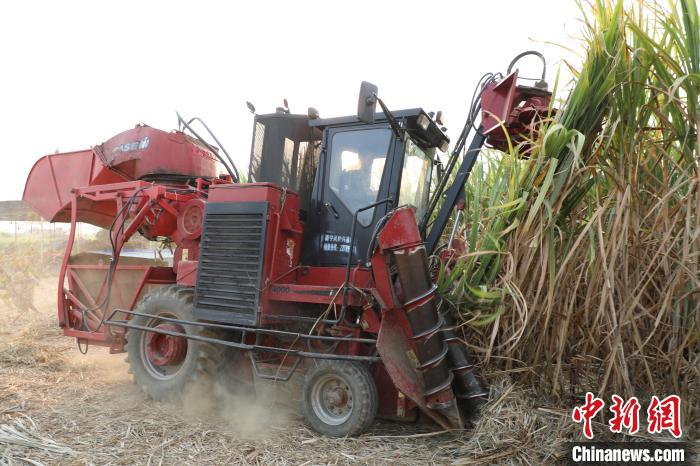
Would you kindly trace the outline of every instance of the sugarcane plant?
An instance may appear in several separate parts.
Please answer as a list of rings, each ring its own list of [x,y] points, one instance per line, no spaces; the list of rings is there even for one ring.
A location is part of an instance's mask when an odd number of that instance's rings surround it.
[[[563,390],[625,393],[640,396],[648,392],[675,392],[696,401],[700,355],[700,141],[697,130],[700,125],[700,20],[695,0],[672,1],[666,5],[646,0],[626,7],[621,1],[598,0],[581,5],[585,56],[580,65],[571,67],[575,79],[570,86],[555,85],[555,94],[568,93],[559,112],[550,114],[524,154],[524,144],[511,146],[507,152],[485,149],[465,188],[467,205],[465,219],[460,231],[467,250],[456,263],[439,269],[440,292],[459,316],[466,338],[487,366],[512,371],[535,383],[541,393],[561,394]]]

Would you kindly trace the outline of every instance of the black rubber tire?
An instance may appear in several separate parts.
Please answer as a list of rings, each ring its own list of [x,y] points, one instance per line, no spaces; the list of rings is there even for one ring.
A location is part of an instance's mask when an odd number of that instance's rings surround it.
[[[367,366],[362,363],[347,361],[316,360],[306,372],[302,392],[302,413],[309,426],[317,432],[330,437],[343,437],[356,436],[362,433],[371,426],[376,416],[378,407],[378,396],[376,384]],[[330,375],[342,380],[348,387],[352,395],[353,403],[348,419],[337,425],[330,424],[322,420],[315,411],[312,402],[314,386]]]
[[[127,332],[127,361],[135,383],[149,398],[157,400],[175,400],[182,396],[187,388],[209,389],[223,356],[224,346],[205,343],[188,339],[187,352],[182,364],[172,378],[160,379],[151,374],[144,364],[142,339],[146,336],[147,332],[131,329]],[[157,315],[164,311],[179,319],[193,321],[192,308],[193,288],[169,285],[157,289],[145,296],[137,306],[136,311],[144,314]],[[136,316],[131,320],[134,325],[148,326],[149,317]],[[190,326],[182,326],[187,334],[203,334],[197,328]]]

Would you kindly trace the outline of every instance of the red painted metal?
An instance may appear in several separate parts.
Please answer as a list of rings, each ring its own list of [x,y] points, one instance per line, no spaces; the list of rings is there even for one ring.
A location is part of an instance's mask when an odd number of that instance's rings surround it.
[[[177,228],[180,234],[184,239],[191,240],[195,240],[201,236],[204,214],[205,203],[203,199],[199,198],[196,198],[189,201],[182,206],[177,218]]]
[[[361,316],[360,325],[364,331],[369,333],[376,334],[379,332],[381,322],[380,317],[371,304],[367,303],[363,306]]]
[[[107,273],[108,265],[90,264],[69,264],[66,269],[66,286],[59,289],[59,299],[58,306],[59,320],[66,336],[77,338],[84,342],[88,341],[92,344],[111,347],[113,352],[123,351],[122,330],[100,324],[105,312],[96,305],[104,298],[105,288],[104,277]],[[172,283],[176,281],[171,268],[146,265],[129,265],[117,264],[110,308],[133,309],[147,287]],[[86,283],[80,278],[82,270],[89,277],[99,282]],[[83,313],[80,309],[95,309],[91,312]],[[83,321],[86,314],[87,320]]]
[[[177,284],[184,286],[189,286],[194,287],[196,284],[196,276],[198,264],[198,261],[194,260],[189,260],[185,261],[179,260],[177,268],[177,276],[176,280]]]
[[[148,333],[146,337],[146,354],[149,360],[156,366],[167,366],[179,364],[184,359],[187,349],[187,340],[182,337],[171,336],[157,333]],[[183,327],[177,324],[161,323],[154,327],[161,330],[167,330],[175,332],[184,333]]]
[[[550,109],[551,93],[545,89],[517,85],[518,71],[516,70],[503,79],[495,83],[490,83],[485,86],[481,94],[482,124],[488,143],[495,148],[505,151],[509,150],[508,139],[513,146],[525,142],[521,154],[526,155],[529,148],[527,141],[532,140],[536,137],[538,124],[542,119],[553,115],[555,111]]]
[[[105,166],[122,174],[128,179],[139,179],[161,175],[165,180],[171,180],[175,174],[193,177],[212,178],[217,176],[217,166],[216,157],[200,143],[179,131],[167,132],[144,125],[139,125],[134,128],[123,132],[113,137],[102,144],[93,148]]]
[[[200,247],[199,239],[189,240],[178,240],[174,238],[173,240],[177,245],[174,253],[173,262],[173,269],[176,273],[178,277],[178,284],[186,285],[188,280],[192,280],[191,286],[194,286],[194,278],[189,276],[196,272],[199,257]],[[177,232],[176,236],[181,237]]]
[[[383,305],[378,337],[376,346],[388,374],[395,386],[427,415],[446,429],[461,427],[462,421],[456,406],[456,398],[449,384],[438,392],[427,390],[432,386],[427,382],[428,371],[432,370],[434,365],[445,363],[440,359],[436,359],[428,365],[421,358],[421,348],[424,353],[427,347],[419,347],[423,341],[436,337],[439,327],[416,335],[409,320],[409,314],[435,298],[434,290],[423,296],[419,295],[404,304],[405,295],[389,280],[388,265],[390,255],[394,255],[400,278],[401,274],[399,256],[409,256],[424,251],[413,212],[411,208],[400,208],[395,212],[378,235],[378,250],[371,259],[377,280],[377,293],[380,297]],[[427,275],[428,271],[409,270],[409,274]],[[435,316],[435,321],[440,322],[439,316]],[[433,359],[437,353],[428,356]]]
[[[384,312],[382,316],[382,323],[377,342],[377,349],[381,356],[383,364],[393,384],[425,413],[437,423],[447,430],[454,427],[444,416],[429,407],[423,394],[422,383],[417,370],[417,362],[414,349],[410,344],[409,340],[410,330],[406,330],[409,326],[404,313],[400,308]]]
[[[300,200],[296,192],[268,183],[233,184],[215,176],[215,166],[209,153],[180,133],[167,133],[146,127],[136,127],[89,151],[43,157],[34,167],[25,188],[25,201],[47,219],[71,222],[68,245],[60,271],[58,297],[59,320],[65,334],[93,344],[108,346],[112,352],[124,351],[125,336],[123,330],[102,325],[105,315],[114,308],[133,309],[139,299],[150,287],[172,283],[195,287],[204,209],[207,202],[267,202],[267,222],[262,268],[263,281],[259,298],[260,314],[259,325],[283,328],[291,323],[280,316],[300,316],[338,319],[337,323],[323,323],[314,327],[320,334],[357,337],[378,335],[377,348],[383,360],[373,369],[382,401],[379,413],[387,417],[414,420],[416,405],[444,427],[452,425],[439,412],[431,408],[424,394],[420,374],[410,356],[415,350],[410,328],[389,269],[389,254],[401,250],[412,250],[423,244],[412,208],[398,208],[377,236],[378,249],[370,259],[371,269],[358,265],[351,269],[349,290],[345,298],[346,309],[340,313],[346,269],[342,267],[309,267],[301,264],[302,237],[305,225],[300,219]],[[77,264],[72,255],[78,221],[105,227],[117,223],[111,237],[115,245],[114,279],[123,286],[112,285],[113,301],[106,310],[101,305],[111,288],[106,278],[110,264]],[[120,254],[125,243],[137,232],[150,239],[166,237],[176,244],[172,267],[128,263]],[[150,333],[147,340],[147,354],[153,365],[174,365],[182,360],[188,343],[182,338]],[[314,350],[346,355],[366,356],[374,354],[374,346],[356,342],[327,343],[314,341],[311,345]],[[294,360],[278,354],[261,353],[259,366],[293,371]],[[258,344],[273,347],[307,350],[306,343],[286,341],[264,334]],[[100,271],[104,278],[95,282],[86,280],[81,274],[83,270]],[[195,177],[196,186],[182,184],[177,174]],[[162,323],[156,328],[181,332],[179,325]],[[232,361],[232,365],[251,369],[247,360]],[[248,334],[248,343],[254,343],[255,335]]]
[[[337,286],[333,287],[327,286],[301,285],[288,283],[282,284],[274,284],[264,291],[270,300],[278,301],[299,302],[322,304],[328,304],[333,303],[337,305],[341,305],[342,297],[340,292],[342,283],[341,281]],[[361,295],[355,291],[350,290],[346,297],[346,303],[353,307],[359,307],[365,302]]]
[[[123,176],[111,170],[105,168],[95,153],[91,149],[85,151],[48,155],[38,160],[31,170],[24,189],[23,198],[24,203],[35,211],[48,221],[55,222],[70,222],[71,204],[73,198],[71,192],[76,187],[113,183],[125,181]],[[90,201],[80,201],[81,221],[104,227],[108,227],[116,213],[114,206],[94,206]]]
[[[139,230],[147,237],[177,235],[176,228],[180,207],[197,198],[198,193],[181,193],[181,188],[140,181],[131,181],[104,185],[75,188],[71,192],[70,212],[71,226],[68,243],[59,274],[58,301],[59,324],[64,328],[64,334],[95,344],[109,346],[114,353],[123,350],[124,340],[121,334],[101,324],[107,312],[103,306],[107,293],[110,292],[110,309],[119,308],[133,309],[147,285],[174,283],[176,279],[175,270],[169,267],[156,267],[149,265],[121,265],[120,253],[125,243]],[[125,221],[125,228],[117,228],[113,235],[116,261],[114,265],[113,283],[107,283],[109,265],[89,264],[75,264],[72,255],[78,221],[85,220],[86,212],[79,209],[86,201],[100,206],[103,212],[111,209],[114,213],[121,212],[118,219],[112,218],[109,223]],[[103,272],[101,285],[97,288],[88,289],[76,271],[82,269]],[[133,197],[135,201],[130,209],[126,209],[126,200]],[[193,257],[197,257],[198,243],[194,243],[196,247]],[[130,273],[130,278],[122,278],[125,273]]]
[[[49,221],[70,221],[71,227],[66,250],[59,274],[58,305],[59,322],[66,335],[97,344],[111,346],[112,351],[123,350],[123,335],[101,324],[106,312],[101,305],[111,287],[110,306],[133,309],[146,286],[176,282],[193,285],[199,248],[196,238],[201,234],[202,189],[226,182],[216,179],[216,159],[208,150],[180,132],[168,133],[145,126],[137,126],[90,150],[45,156],[39,160],[31,170],[24,191],[24,202]],[[106,280],[108,267],[95,264],[75,264],[72,258],[77,222],[85,222],[105,228],[123,221],[125,225],[113,234],[116,256],[114,282],[110,288]],[[174,268],[151,267],[147,265],[121,266],[119,254],[123,246],[138,230],[145,238],[171,237],[178,245]],[[78,271],[87,267],[93,272],[101,271],[104,279],[101,285],[86,286]],[[179,181],[183,176],[197,178],[197,189],[193,189]],[[121,210],[132,195],[136,199],[126,211]],[[158,183],[139,181],[140,178],[159,179]],[[188,253],[187,259],[182,261],[183,251]],[[121,280],[126,280],[125,286],[119,286]],[[125,273],[131,277],[124,279]]]
[[[379,399],[378,416],[387,419],[402,421],[415,421],[417,417],[416,405],[402,392],[393,383],[383,363],[377,363],[372,368],[372,375],[379,389],[378,394]]]
[[[417,223],[414,210],[409,207],[404,207],[396,210],[391,219],[381,231],[378,236],[377,241],[381,250],[388,250],[398,248],[404,248],[419,245],[423,243],[420,232],[416,227]]]
[[[72,190],[76,188],[99,187],[116,183],[147,178],[158,178],[171,179],[183,176],[212,178],[217,176],[216,159],[210,152],[181,132],[169,133],[146,126],[138,126],[114,137],[104,143],[89,150],[49,155],[40,158],[31,170],[26,183],[23,198],[24,202],[48,221],[57,222],[70,222]],[[82,197],[77,206],[79,221],[108,228],[116,213],[113,199],[106,199],[102,202]]]
[[[336,287],[344,282],[345,276],[345,267],[314,267],[302,266],[293,270],[293,276],[282,277],[274,282],[291,282],[303,285],[314,285],[321,286]],[[373,275],[368,269],[360,267],[354,269],[351,275],[352,281],[358,288],[371,288],[373,281]]]
[[[405,207],[396,209],[378,234],[369,267],[358,264],[351,269],[347,284],[345,267],[311,267],[300,264],[304,230],[298,193],[271,183],[233,184],[230,176],[218,176],[216,154],[179,131],[168,133],[141,124],[87,150],[45,156],[38,160],[29,174],[23,197],[25,203],[50,222],[71,222],[68,243],[59,274],[58,301],[59,324],[67,335],[92,344],[109,346],[111,352],[123,352],[126,338],[125,330],[104,325],[104,317],[115,308],[133,310],[139,298],[152,287],[172,283],[195,287],[206,203],[265,203],[267,209],[257,326],[299,330],[301,322],[313,322],[313,331],[326,336],[377,337],[376,346],[357,342],[288,341],[277,336],[246,333],[246,342],[277,349],[331,351],[339,355],[368,356],[378,352],[382,359],[372,369],[380,396],[380,415],[403,419],[415,419],[416,407],[445,428],[462,427],[449,370],[438,344],[443,342],[444,322],[438,312],[427,259],[413,209]],[[481,91],[482,124],[488,144],[506,150],[509,142],[521,145],[520,153],[527,155],[529,138],[535,137],[539,120],[550,115],[550,93],[542,89],[517,86],[517,71],[498,82],[487,84]],[[111,263],[81,263],[72,255],[78,221],[106,228],[117,225],[110,233],[114,248]],[[172,266],[129,262],[120,255],[125,243],[138,232],[151,241],[165,239],[176,246]],[[151,333],[147,336],[147,356],[154,365],[172,365],[181,362],[188,344],[184,338]],[[291,371],[305,368],[283,354],[263,352],[256,364],[261,368]],[[230,365],[247,379],[253,367],[247,358],[234,357]],[[156,329],[183,332],[181,325],[159,323]]]

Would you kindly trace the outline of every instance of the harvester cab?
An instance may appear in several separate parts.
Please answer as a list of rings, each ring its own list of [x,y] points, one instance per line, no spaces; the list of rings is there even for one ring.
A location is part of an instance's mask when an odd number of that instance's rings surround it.
[[[248,179],[253,182],[269,182],[293,190],[299,194],[301,217],[305,222],[302,264],[312,266],[342,266],[352,259],[368,262],[367,250],[378,221],[398,205],[412,205],[418,218],[426,215],[436,148],[446,149],[449,139],[423,109],[409,109],[390,113],[400,131],[395,135],[387,115],[378,112],[369,124],[361,121],[355,116],[321,119],[310,111],[308,116],[291,114],[280,111],[269,115],[256,115]],[[355,223],[355,238],[350,237]]]
[[[517,70],[510,75],[488,74],[478,87],[468,120],[440,176],[434,174],[437,150],[446,151],[449,141],[437,121],[420,108],[390,112],[371,83],[362,84],[357,115],[322,120],[312,108],[307,115],[291,115],[286,107],[272,114],[255,116],[247,181],[201,119],[179,120],[183,130],[167,133],[141,125],[88,150],[44,156],[31,169],[23,200],[49,221],[71,222],[71,231],[59,276],[58,299],[59,326],[84,349],[88,344],[106,346],[113,352],[126,352],[136,384],[149,396],[161,399],[176,397],[192,384],[207,385],[216,378],[235,393],[254,392],[258,380],[285,382],[296,376],[303,378],[302,413],[311,427],[328,436],[357,435],[369,427],[376,416],[400,420],[430,419],[445,428],[462,428],[486,400],[489,392],[455,326],[451,311],[438,295],[428,259],[443,244],[445,228],[456,208],[459,221],[465,184],[480,148],[490,141],[497,149],[511,141],[526,146],[540,119],[549,112],[549,94],[541,87],[518,86]],[[108,264],[73,250],[78,222],[86,222],[109,230],[112,257]],[[173,263],[128,259],[121,251],[135,233],[174,246]],[[219,147],[215,147],[193,130],[196,123],[204,127]],[[467,139],[480,113],[482,122],[466,148]],[[226,175],[217,175],[217,165],[225,167]]]

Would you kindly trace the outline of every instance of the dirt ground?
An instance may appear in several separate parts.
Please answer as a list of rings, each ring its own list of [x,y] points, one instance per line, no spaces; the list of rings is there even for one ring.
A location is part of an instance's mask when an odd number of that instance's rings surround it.
[[[475,430],[441,433],[435,427],[379,421],[360,438],[332,439],[321,437],[304,425],[298,414],[279,406],[246,407],[226,406],[203,411],[186,406],[165,404],[147,400],[132,382],[123,355],[109,355],[105,349],[93,348],[84,356],[79,353],[74,340],[63,336],[56,323],[55,308],[55,279],[41,279],[35,290],[36,311],[20,311],[4,305],[0,313],[0,464],[382,464],[390,463],[407,464],[537,464],[556,462],[561,440],[553,441],[551,432],[558,432],[563,439],[573,428],[567,411],[536,406],[522,389],[515,388],[501,377],[491,376],[493,399]]]

